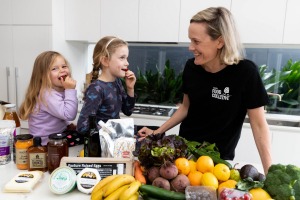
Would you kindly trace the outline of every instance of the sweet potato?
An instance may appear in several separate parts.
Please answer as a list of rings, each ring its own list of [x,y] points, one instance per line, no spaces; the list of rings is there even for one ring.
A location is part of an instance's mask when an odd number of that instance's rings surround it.
[[[170,182],[166,179],[161,177],[157,177],[152,183],[153,187],[154,186],[168,190],[170,190]]]
[[[147,176],[148,180],[152,183],[154,180],[155,179],[160,176],[159,171],[159,167],[153,166],[154,167],[149,168],[147,172]]]
[[[171,180],[170,184],[171,186],[171,190],[178,192],[183,192],[183,193],[185,192],[185,188],[190,185],[190,182],[187,176],[183,174],[180,174],[177,176],[172,180]]]
[[[170,180],[174,178],[178,175],[178,167],[177,169],[176,165],[169,161],[165,162],[160,168],[160,171],[159,172],[161,177],[165,178],[166,179]]]

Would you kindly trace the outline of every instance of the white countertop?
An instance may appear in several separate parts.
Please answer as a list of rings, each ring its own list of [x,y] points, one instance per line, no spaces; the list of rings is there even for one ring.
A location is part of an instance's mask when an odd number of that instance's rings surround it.
[[[48,186],[48,183],[50,175],[49,172],[45,172],[42,178],[39,183],[35,186],[32,192],[28,193],[4,193],[3,190],[5,184],[20,172],[24,171],[28,171],[26,170],[18,170],[15,165],[13,161],[11,161],[11,162],[5,165],[0,165],[0,189],[1,187],[0,195],[0,199],[3,200],[48,200],[52,199],[59,200],[59,199],[66,200],[73,200],[77,199],[84,200],[90,200],[90,195],[82,193],[75,188],[74,190],[69,193],[61,195],[57,195],[51,192]],[[69,155],[72,156],[77,156],[79,151],[84,147],[80,145],[74,147],[70,147]]]
[[[76,199],[85,200],[90,200],[90,195],[82,193],[75,188],[74,190],[66,194],[61,195],[57,195],[51,192],[48,186],[48,183],[50,175],[49,172],[45,172],[41,180],[34,188],[32,192],[28,193],[4,193],[3,190],[5,184],[20,172],[24,171],[26,170],[18,170],[12,160],[9,164],[4,165],[0,165],[0,185],[1,189],[0,194],[0,199],[3,200],[48,200],[52,199],[59,200],[59,199],[66,200],[72,200]],[[83,146],[79,145],[80,146],[71,147],[69,154],[71,156],[76,157]],[[261,164],[252,164],[257,168],[259,172],[263,172],[263,168],[262,168]],[[247,163],[239,163],[237,167],[239,168]],[[228,161],[233,165],[237,162],[234,161]]]

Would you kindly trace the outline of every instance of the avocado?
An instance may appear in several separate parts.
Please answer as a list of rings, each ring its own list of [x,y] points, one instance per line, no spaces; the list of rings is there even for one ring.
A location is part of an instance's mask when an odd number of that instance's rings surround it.
[[[260,173],[259,174],[257,178],[257,181],[263,182],[266,178],[264,174]]]
[[[259,172],[258,171],[254,166],[250,164],[247,164],[243,166],[240,170],[240,175],[241,179],[244,179],[249,177],[253,179],[253,180],[257,180],[258,176],[259,176]]]

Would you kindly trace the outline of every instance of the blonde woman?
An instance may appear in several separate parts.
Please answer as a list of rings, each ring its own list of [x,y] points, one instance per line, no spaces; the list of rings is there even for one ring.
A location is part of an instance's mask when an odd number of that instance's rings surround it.
[[[83,139],[76,132],[73,124],[70,122],[76,118],[78,103],[77,101],[76,82],[71,76],[71,72],[69,64],[65,58],[60,53],[53,51],[47,51],[40,54],[35,60],[31,77],[24,101],[19,110],[19,115],[22,120],[28,120],[29,132],[36,137],[38,136],[42,138],[42,145],[46,145],[48,141],[48,136],[53,133],[59,133],[66,132],[70,147],[77,144],[83,143]]]
[[[84,103],[77,124],[77,130],[82,133],[87,132],[89,128],[88,118],[90,114],[96,114],[97,122],[101,120],[105,122],[109,119],[116,119],[120,118],[119,114],[121,110],[125,115],[129,116],[131,115],[135,104],[134,89],[136,78],[133,72],[128,69],[129,64],[127,60],[129,53],[129,51],[127,43],[121,39],[113,36],[107,36],[99,40],[94,49],[93,56],[93,73],[92,82],[85,92]],[[123,86],[120,78],[125,78],[126,90]],[[99,74],[100,68],[102,73]]]
[[[183,76],[183,91],[184,95],[182,104],[170,119],[155,131],[149,129],[145,127],[138,132],[142,136],[154,133],[162,133],[181,123],[179,135],[189,140],[194,141],[216,143],[222,158],[228,160],[233,160],[235,155],[235,149],[238,143],[246,113],[249,116],[253,134],[264,169],[265,174],[272,162],[271,157],[270,132],[264,114],[264,107],[268,102],[268,97],[260,77],[257,66],[251,61],[244,59],[244,51],[237,32],[232,14],[226,8],[220,7],[212,7],[201,11],[191,18],[188,32],[190,40],[189,50],[194,54],[194,58],[188,60],[184,69]]]

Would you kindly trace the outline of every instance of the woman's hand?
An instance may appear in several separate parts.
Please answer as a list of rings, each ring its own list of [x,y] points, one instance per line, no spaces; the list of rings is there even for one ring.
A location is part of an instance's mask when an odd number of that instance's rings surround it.
[[[154,131],[153,130],[146,127],[141,128],[138,132],[138,134],[140,137],[139,136],[139,141],[140,141],[146,137],[147,136],[154,133]]]

